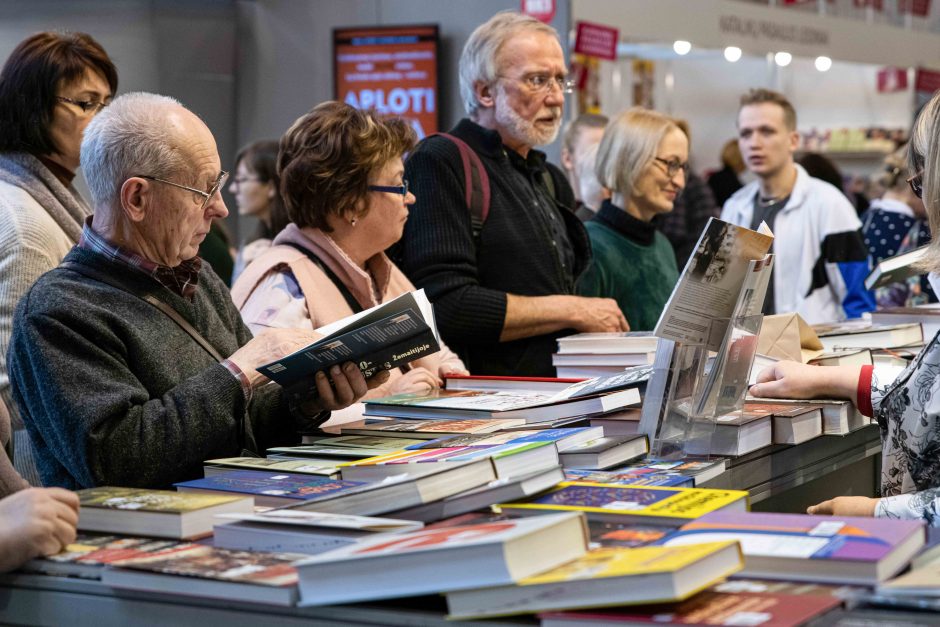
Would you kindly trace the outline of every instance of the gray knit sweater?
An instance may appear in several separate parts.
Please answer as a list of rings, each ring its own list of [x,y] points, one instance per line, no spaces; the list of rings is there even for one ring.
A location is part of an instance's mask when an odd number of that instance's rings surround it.
[[[39,159],[27,153],[0,153],[0,397],[10,411],[14,429],[22,429],[22,424],[10,393],[6,362],[14,312],[17,303],[39,276],[55,267],[78,240],[85,217],[91,214],[90,208],[73,187],[65,187]],[[24,441],[16,450],[18,464],[28,476],[35,472]]]
[[[244,392],[235,378],[165,314],[132,294],[60,267],[42,276],[21,301],[16,312],[8,364],[13,392],[36,449],[35,453],[43,483],[74,489],[100,485],[164,488],[175,482],[200,477],[204,459],[238,455],[242,446],[255,450],[298,442],[297,425],[289,416],[280,387],[272,384],[255,390],[246,421]],[[204,264],[194,301],[186,301],[146,276],[94,252],[75,247],[64,260],[93,266],[125,284],[150,288],[182,315],[225,357],[252,338],[222,281]]]

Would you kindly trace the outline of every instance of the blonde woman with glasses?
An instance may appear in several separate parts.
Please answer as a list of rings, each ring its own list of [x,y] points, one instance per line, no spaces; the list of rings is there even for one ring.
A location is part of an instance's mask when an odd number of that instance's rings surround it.
[[[645,331],[653,328],[678,278],[678,272],[671,243],[650,223],[655,216],[671,211],[676,198],[685,186],[689,149],[687,137],[671,119],[654,111],[632,108],[614,118],[606,128],[597,153],[595,169],[600,184],[611,191],[612,197],[604,202],[594,219],[586,223],[593,251],[593,262],[578,284],[581,295],[614,298],[624,313],[632,331]]]

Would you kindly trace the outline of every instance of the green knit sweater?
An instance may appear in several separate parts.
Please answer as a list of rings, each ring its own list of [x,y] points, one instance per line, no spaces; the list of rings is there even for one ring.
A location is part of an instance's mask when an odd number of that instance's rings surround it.
[[[668,240],[651,225],[642,222],[607,201],[593,220],[586,223],[593,251],[593,262],[579,281],[579,291],[581,295],[612,298],[617,301],[633,331],[647,331],[653,329],[678,279],[678,273],[673,250]]]

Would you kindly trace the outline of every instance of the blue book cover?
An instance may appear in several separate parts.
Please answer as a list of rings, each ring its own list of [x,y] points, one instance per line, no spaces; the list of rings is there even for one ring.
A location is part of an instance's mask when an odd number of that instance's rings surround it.
[[[295,499],[299,502],[307,502],[322,498],[329,497],[365,486],[367,482],[339,480],[307,475],[284,473],[266,473],[255,471],[233,471],[209,477],[174,484],[177,489],[212,490],[258,496],[272,496],[291,499]]]
[[[565,474],[568,481],[590,482],[626,485],[675,487],[693,487],[695,482],[692,478],[677,474],[660,474],[652,473],[636,474],[583,469],[566,469]]]

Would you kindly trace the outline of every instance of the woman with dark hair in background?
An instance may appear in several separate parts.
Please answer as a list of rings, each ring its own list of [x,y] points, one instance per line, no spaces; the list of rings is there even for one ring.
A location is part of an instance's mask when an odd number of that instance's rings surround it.
[[[739,176],[747,169],[740,151],[737,139],[731,139],[722,147],[721,156],[722,168],[710,175],[707,182],[713,193],[717,207],[722,207],[727,199],[743,186]]]
[[[277,173],[278,142],[274,140],[261,140],[252,143],[243,148],[236,157],[234,175],[229,186],[229,192],[234,195],[239,216],[250,216],[258,219],[258,224],[252,235],[246,238],[236,257],[232,280],[233,284],[247,265],[271,246],[273,239],[289,222],[279,191],[279,179]]]
[[[78,240],[85,220],[92,211],[72,184],[79,162],[80,145],[85,127],[100,110],[109,104],[117,89],[117,70],[105,51],[91,36],[83,33],[42,32],[25,39],[14,49],[0,72],[0,108],[4,118],[0,128],[0,396],[12,413],[15,432],[17,468],[33,483],[39,480],[28,454],[28,441],[12,400],[6,368],[6,354],[10,339],[13,313],[20,299],[39,276],[55,267]]]

